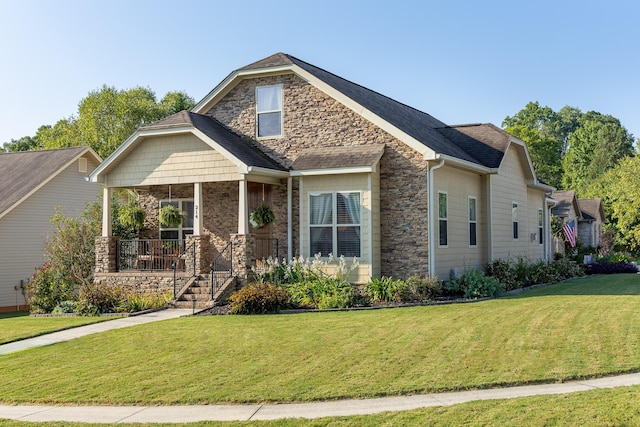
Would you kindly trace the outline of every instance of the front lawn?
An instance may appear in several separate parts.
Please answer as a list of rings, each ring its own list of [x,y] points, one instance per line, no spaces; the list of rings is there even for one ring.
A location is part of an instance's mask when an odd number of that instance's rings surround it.
[[[74,327],[114,319],[105,317],[30,317],[28,312],[16,312],[12,313],[0,313],[0,345],[22,339],[33,337]]]
[[[506,298],[466,304],[376,310],[289,315],[188,317],[106,332],[63,343],[1,357],[0,401],[5,402],[99,404],[179,404],[307,401],[409,394],[570,380],[640,370],[640,281],[637,274],[586,278],[542,288]]]

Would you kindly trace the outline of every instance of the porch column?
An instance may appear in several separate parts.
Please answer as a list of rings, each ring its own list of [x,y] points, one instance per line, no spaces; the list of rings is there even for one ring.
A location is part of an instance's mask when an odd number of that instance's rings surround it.
[[[238,234],[243,235],[248,233],[249,226],[248,225],[248,196],[247,183],[246,178],[243,177],[239,182],[239,195],[238,218]]]
[[[112,232],[111,204],[112,189],[105,186],[103,190],[102,219],[102,237],[107,237],[111,236]]]
[[[203,225],[202,212],[201,208],[202,192],[202,184],[197,181],[194,185],[194,212],[193,231],[193,235],[198,236],[202,235]]]

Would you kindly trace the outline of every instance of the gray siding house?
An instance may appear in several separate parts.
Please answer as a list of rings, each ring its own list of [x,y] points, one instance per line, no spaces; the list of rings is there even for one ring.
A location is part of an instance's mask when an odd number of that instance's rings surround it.
[[[81,213],[87,202],[94,202],[101,192],[97,184],[88,182],[87,176],[102,162],[100,158],[90,147],[76,147],[63,149],[34,151],[0,154],[0,242],[0,311],[13,311],[26,309],[26,302],[24,284],[44,262],[43,253],[44,241],[52,230],[51,217],[59,205],[66,216],[73,216]]]

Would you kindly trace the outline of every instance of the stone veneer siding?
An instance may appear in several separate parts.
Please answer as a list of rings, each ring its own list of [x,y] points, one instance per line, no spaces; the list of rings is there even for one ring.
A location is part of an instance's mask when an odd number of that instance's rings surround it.
[[[303,149],[321,146],[348,146],[385,143],[385,152],[380,162],[380,182],[381,274],[402,278],[415,273],[427,274],[428,270],[428,207],[427,166],[422,156],[405,144],[311,85],[294,75],[288,75],[246,79],[233,89],[207,113],[242,135],[255,139],[255,87],[261,85],[283,84],[283,138],[259,139],[258,144],[263,151],[286,167],[290,166]],[[299,251],[299,200],[298,193],[299,181],[295,178],[293,201],[294,256]],[[286,205],[286,185],[284,191]]]

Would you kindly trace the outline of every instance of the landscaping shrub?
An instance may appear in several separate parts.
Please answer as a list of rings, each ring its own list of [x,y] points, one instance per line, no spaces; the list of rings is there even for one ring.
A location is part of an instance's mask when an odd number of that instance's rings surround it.
[[[61,302],[53,309],[52,314],[71,314],[75,313],[76,309],[76,301],[71,300],[67,300]]]
[[[316,308],[320,309],[343,308],[348,308],[363,304],[365,303],[355,287],[349,283],[335,278],[325,278],[302,282],[288,284],[284,286],[291,299],[291,303],[296,307]]]
[[[75,288],[74,283],[64,279],[61,273],[55,268],[49,264],[45,264],[38,269],[31,279],[27,288],[29,297],[28,300],[32,313],[49,313],[63,301],[73,299]]]
[[[365,294],[370,298],[372,302],[400,302],[406,300],[408,295],[408,288],[406,282],[386,276],[379,278],[372,278],[364,287]]]
[[[493,277],[487,276],[481,271],[476,269],[466,270],[459,278],[450,281],[447,286],[449,291],[455,293],[461,293],[464,298],[476,298],[493,297],[505,291],[504,283],[503,284]]]
[[[495,277],[499,281],[504,284],[506,291],[521,288],[522,284],[518,279],[517,273],[513,267],[513,263],[509,260],[497,259],[490,263],[486,264],[484,269],[487,276]]]
[[[288,307],[290,299],[286,291],[280,286],[268,283],[256,283],[243,288],[233,293],[229,299],[230,307],[230,314],[258,314],[273,313]]]
[[[406,280],[408,295],[409,300],[424,302],[425,301],[431,300],[443,294],[443,285],[436,277],[422,276],[415,274]]]
[[[126,299],[127,292],[124,286],[115,286],[92,284],[87,284],[81,288],[77,308],[78,314],[85,315],[96,315],[102,313],[122,312],[121,306],[121,302]]]

